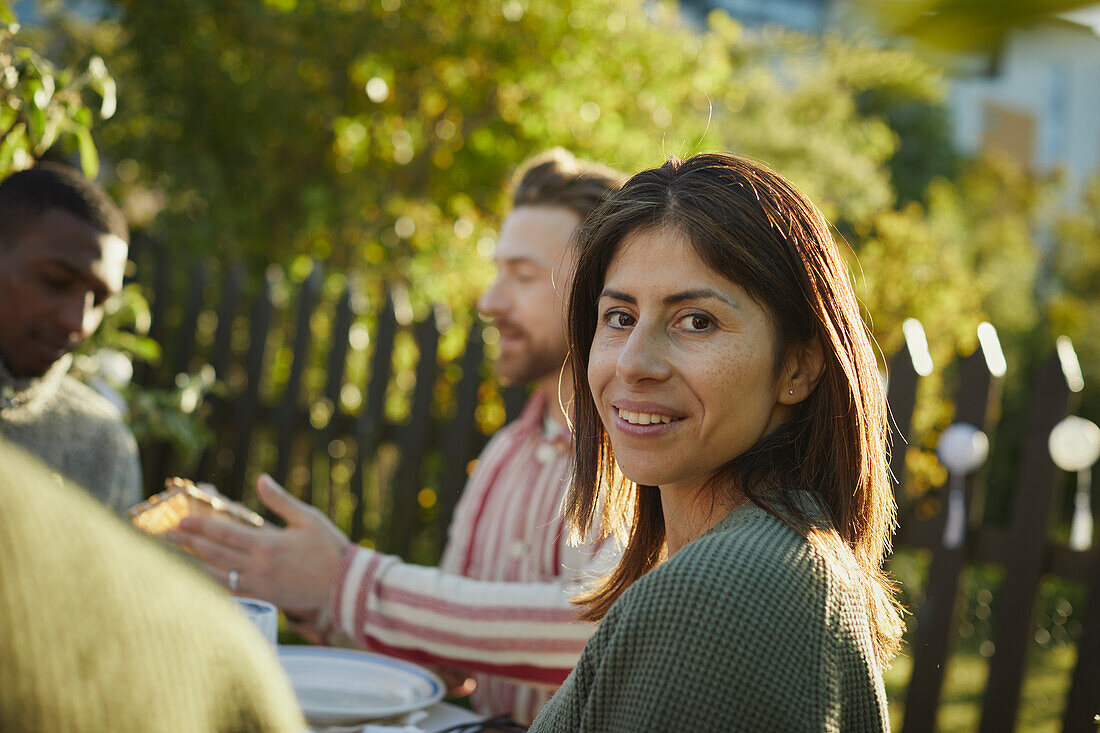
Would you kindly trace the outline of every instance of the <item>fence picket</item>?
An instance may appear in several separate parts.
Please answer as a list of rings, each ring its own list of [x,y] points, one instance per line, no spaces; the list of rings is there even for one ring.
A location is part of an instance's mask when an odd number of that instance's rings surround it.
[[[299,406],[302,377],[309,359],[312,340],[312,330],[310,324],[320,287],[321,266],[315,263],[312,271],[299,288],[291,369],[276,418],[277,426],[277,461],[272,476],[279,484],[286,486],[295,434],[303,428],[299,419]],[[305,501],[309,500],[308,492]]]
[[[1082,616],[1082,632],[1077,644],[1077,659],[1063,717],[1063,733],[1096,733],[1097,727],[1095,717],[1100,714],[1100,546],[1094,545],[1090,552],[1092,559],[1091,575],[1086,602]]]
[[[244,272],[242,266],[238,262],[224,274],[219,294],[214,349],[209,363],[214,370],[217,380],[227,384],[232,347],[232,335],[233,323],[237,315]],[[207,477],[217,485],[221,478],[218,474],[218,446],[231,443],[230,428],[227,424],[230,410],[229,404],[223,399],[210,399],[210,410],[209,423],[215,435],[211,445],[205,450],[199,463],[198,474]]]
[[[983,698],[980,733],[997,733],[1014,730],[1032,626],[1037,592],[1044,563],[1044,552],[1053,503],[1056,469],[1050,457],[1047,446],[1049,432],[1068,412],[1070,393],[1060,360],[1053,355],[1043,366],[1034,388],[1022,453],[1017,491],[1014,499],[1009,541],[1004,559],[1005,578],[999,590],[993,629],[994,652]]]
[[[225,380],[231,355],[233,323],[237,315],[244,273],[243,267],[238,262],[229,268],[223,279],[217,312],[217,327],[215,335],[215,344],[210,363],[219,379]]]
[[[411,545],[423,458],[427,442],[429,413],[437,372],[437,354],[439,335],[435,314],[416,326],[416,339],[419,355],[412,401],[410,422],[399,433],[400,460],[390,487],[391,519],[386,529],[386,544],[388,551],[407,557]]]
[[[903,731],[934,731],[944,676],[957,623],[956,610],[959,577],[966,561],[968,542],[964,541],[958,548],[947,548],[940,543],[934,550],[925,591],[925,599],[919,612],[916,637],[913,647],[913,668],[906,696]],[[955,395],[955,421],[972,424],[986,431],[990,430],[990,405],[994,404],[999,393],[1000,378],[992,375],[987,367],[986,355],[981,347],[960,363],[960,379]],[[966,479],[965,490],[967,507],[973,507],[972,499],[980,482],[978,475],[972,474]],[[940,513],[934,524],[942,536],[942,529],[947,513],[946,495]]]
[[[905,457],[909,439],[919,377],[908,349],[902,347],[889,362],[888,369],[889,378],[887,399],[890,417],[891,447],[890,468],[894,481],[895,498],[899,507],[902,506],[900,492],[905,473]]]
[[[143,236],[141,247],[142,256],[152,260],[153,268],[152,286],[148,290],[151,294],[149,336],[159,344],[164,344],[164,318],[170,298],[170,286],[169,275],[171,271],[171,263],[163,255],[159,241]],[[143,362],[135,372],[134,378],[138,383],[149,384],[153,382],[153,372],[150,364]]]
[[[444,442],[443,471],[438,499],[438,511],[437,536],[440,547],[445,543],[450,519],[467,477],[466,466],[473,457],[475,414],[477,406],[477,394],[481,383],[480,368],[484,358],[480,329],[471,325],[461,365],[463,375],[455,389],[456,408],[454,417],[447,426]]]
[[[513,421],[520,415],[528,397],[527,388],[523,385],[511,385],[503,388],[503,399],[505,407],[505,424],[509,423]],[[556,395],[550,395],[549,399],[556,399]]]
[[[327,421],[321,429],[317,431],[315,450],[320,452],[329,468],[325,481],[330,485],[327,502],[327,513],[330,517],[335,515],[335,500],[334,493],[331,489],[331,464],[328,447],[335,438],[340,412],[340,396],[346,365],[349,342],[349,335],[354,315],[350,286],[346,286],[340,298],[335,310],[326,375],[326,382],[323,394],[329,414]]]
[[[179,337],[175,344],[174,374],[184,373],[189,370],[189,364],[194,354],[198,320],[203,304],[203,296],[207,283],[207,271],[204,263],[201,260],[194,262],[190,270],[187,288],[179,327],[175,330]]]
[[[356,542],[363,538],[364,530],[365,496],[365,467],[373,458],[382,434],[385,396],[392,368],[392,358],[397,325],[392,297],[388,297],[377,319],[371,368],[364,391],[366,395],[364,407],[360,414],[355,427],[357,454],[352,480],[352,485],[356,500],[356,508],[352,518],[351,539]]]
[[[251,340],[246,364],[247,384],[244,394],[237,400],[236,439],[233,466],[230,481],[226,488],[230,498],[239,500],[243,493],[252,435],[259,405],[259,389],[262,378],[267,341],[273,308],[271,282],[265,278],[263,288],[253,304],[251,319]]]

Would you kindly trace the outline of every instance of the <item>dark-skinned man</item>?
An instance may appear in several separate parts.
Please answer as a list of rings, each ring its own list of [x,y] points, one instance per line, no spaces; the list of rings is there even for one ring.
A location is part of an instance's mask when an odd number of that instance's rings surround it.
[[[0,183],[0,437],[19,445],[120,513],[141,498],[141,478],[136,443],[117,408],[70,375],[71,353],[93,334],[102,319],[106,302],[121,290],[128,249],[128,231],[122,213],[102,190],[71,167],[57,164],[43,164],[13,174]]]

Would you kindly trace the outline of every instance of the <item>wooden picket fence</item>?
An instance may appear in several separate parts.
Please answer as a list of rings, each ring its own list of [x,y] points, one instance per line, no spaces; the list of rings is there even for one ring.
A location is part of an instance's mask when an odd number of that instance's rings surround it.
[[[381,307],[370,335],[370,365],[361,388],[361,406],[355,415],[340,409],[350,334],[356,317],[350,285],[336,297],[324,356],[314,347],[311,321],[321,299],[321,267],[298,285],[290,307],[276,308],[271,281],[265,278],[250,297],[243,268],[226,265],[214,283],[207,262],[179,265],[147,244],[134,247],[138,281],[146,286],[152,309],[152,335],[166,346],[165,362],[157,369],[140,369],[135,378],[141,385],[170,384],[175,374],[207,361],[219,375],[243,374],[230,393],[209,398],[216,446],[203,456],[194,478],[212,481],[233,498],[247,497],[256,472],[264,469],[284,484],[294,471],[312,480],[290,482],[287,487],[334,516],[336,499],[331,489],[321,501],[312,478],[354,461],[348,485],[353,507],[347,529],[356,541],[368,536],[378,547],[407,557],[419,532],[433,536],[438,548],[467,473],[487,438],[475,426],[475,411],[488,380],[480,329],[472,328],[457,364],[443,364],[437,356],[441,330],[434,316],[416,323],[398,319],[392,299]],[[895,545],[929,550],[931,560],[911,649],[912,673],[906,695],[903,732],[934,731],[946,669],[956,635],[960,578],[967,564],[994,564],[1005,568],[993,620],[993,651],[982,706],[980,732],[995,733],[1015,730],[1041,577],[1050,574],[1088,587],[1077,659],[1063,714],[1064,733],[1095,733],[1100,704],[1100,554],[1095,547],[1082,553],[1047,541],[1063,482],[1046,449],[1050,430],[1076,407],[1080,385],[1074,383],[1073,362],[1064,351],[1050,356],[1032,388],[1027,433],[1019,454],[1010,523],[1003,527],[982,526],[980,517],[987,490],[982,472],[967,477],[965,489],[969,525],[964,542],[952,550],[941,543],[946,511],[925,520],[904,512]],[[971,423],[993,436],[1003,377],[988,366],[997,356],[985,345],[960,363],[954,421]],[[889,362],[888,394],[894,426],[893,474],[905,480],[904,456],[920,378],[914,365],[914,348],[900,350]],[[384,405],[393,374],[395,340],[402,331],[413,336],[419,356],[405,421],[386,420]],[[268,375],[268,335],[280,327],[291,334],[291,364],[278,396],[263,399],[261,386]],[[149,493],[178,465],[165,445],[142,446]],[[437,409],[435,389],[440,372],[457,367],[461,374],[446,397],[454,410]],[[205,350],[197,348],[196,332],[204,313],[218,316],[212,342]],[[323,359],[325,382],[305,390],[302,379],[311,360]],[[520,389],[503,391],[508,421],[517,415],[526,397]],[[233,324],[247,313],[248,348],[234,350]],[[421,493],[426,487],[435,493],[432,525],[423,527]],[[371,500],[381,517],[373,531],[364,521]],[[181,270],[185,272],[183,292],[171,295]],[[364,490],[374,481],[384,504]],[[317,403],[328,418],[312,419]],[[382,453],[393,457],[382,471]]]

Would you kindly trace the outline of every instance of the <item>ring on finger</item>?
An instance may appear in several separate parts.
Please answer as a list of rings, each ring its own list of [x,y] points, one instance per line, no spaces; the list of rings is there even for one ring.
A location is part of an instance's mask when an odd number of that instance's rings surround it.
[[[239,572],[236,570],[231,570],[228,574],[228,585],[230,590],[235,592],[238,588],[239,580]]]

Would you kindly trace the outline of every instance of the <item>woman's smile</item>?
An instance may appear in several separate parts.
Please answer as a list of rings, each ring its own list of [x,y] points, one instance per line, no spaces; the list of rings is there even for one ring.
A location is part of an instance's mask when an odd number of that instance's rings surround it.
[[[631,400],[621,400],[613,404],[616,417],[614,427],[627,435],[641,438],[667,436],[685,420],[685,416],[675,409],[656,403]]]

